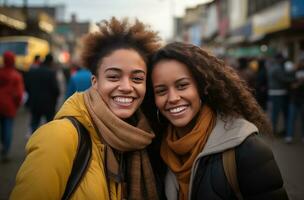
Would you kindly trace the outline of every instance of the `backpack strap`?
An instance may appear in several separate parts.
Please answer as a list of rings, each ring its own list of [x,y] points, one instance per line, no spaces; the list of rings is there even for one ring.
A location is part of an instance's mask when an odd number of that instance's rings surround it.
[[[90,161],[92,148],[92,144],[91,139],[86,128],[75,118],[71,116],[68,116],[67,119],[69,119],[76,129],[78,134],[78,145],[76,155],[74,159],[72,168],[71,173],[68,179],[64,193],[62,197],[62,200],[68,200],[76,189],[82,178],[86,172],[86,170]]]
[[[224,171],[229,184],[230,184],[231,187],[238,200],[243,200],[243,197],[240,191],[239,185],[237,177],[237,172],[235,154],[235,150],[236,149],[232,148],[230,149],[229,149],[224,152],[223,153],[223,159],[222,157],[223,163]]]

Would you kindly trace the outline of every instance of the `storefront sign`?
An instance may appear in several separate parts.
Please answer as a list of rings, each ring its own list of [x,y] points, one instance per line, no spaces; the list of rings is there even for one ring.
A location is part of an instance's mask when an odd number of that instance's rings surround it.
[[[0,24],[4,24],[4,25],[8,26],[17,30],[25,30],[27,26],[24,16],[21,10],[7,9],[9,8],[0,7]]]
[[[192,44],[199,46],[201,45],[201,40],[202,32],[200,24],[195,24],[189,28],[189,32],[190,36],[189,34],[190,38],[189,39]]]
[[[48,33],[52,33],[54,31],[54,27],[55,25],[54,21],[51,17],[44,13],[40,13],[39,16],[39,20],[38,24],[40,29]]]
[[[216,5],[211,5],[208,7],[207,14],[207,20],[206,24],[205,29],[203,32],[204,39],[205,38],[209,38],[215,34],[218,30],[218,17],[216,7]]]
[[[274,32],[282,30],[289,28],[291,23],[290,16],[290,2],[288,1],[283,1],[264,11],[253,16],[253,31],[254,35],[260,35]]]
[[[304,1],[302,0],[291,0],[291,15],[293,19],[296,19],[304,17]]]

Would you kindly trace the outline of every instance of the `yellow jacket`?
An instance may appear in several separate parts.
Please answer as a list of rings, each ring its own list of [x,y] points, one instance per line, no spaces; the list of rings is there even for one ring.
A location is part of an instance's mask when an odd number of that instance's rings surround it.
[[[92,121],[84,104],[83,93],[76,93],[66,101],[55,117],[55,119],[39,128],[31,137],[26,146],[27,157],[19,170],[16,179],[16,184],[11,194],[10,199],[15,200],[50,200],[61,199],[64,192],[67,181],[71,171],[78,144],[78,137],[75,129],[71,122],[63,117],[68,116],[74,116],[86,127],[90,134],[92,142],[92,156],[86,173],[79,185],[77,189],[70,199],[77,200],[109,200],[109,194],[112,200],[120,199],[120,191],[115,183],[111,182],[108,190],[103,162],[104,158],[104,146],[100,141],[96,132],[93,126]]]

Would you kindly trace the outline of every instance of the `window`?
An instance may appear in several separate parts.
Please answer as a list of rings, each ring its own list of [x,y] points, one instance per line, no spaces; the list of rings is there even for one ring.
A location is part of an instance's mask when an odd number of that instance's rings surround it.
[[[4,42],[0,42],[0,55],[4,55],[2,54],[6,51],[10,51],[16,54],[17,55],[26,55],[27,53],[27,42],[10,42],[2,41]]]

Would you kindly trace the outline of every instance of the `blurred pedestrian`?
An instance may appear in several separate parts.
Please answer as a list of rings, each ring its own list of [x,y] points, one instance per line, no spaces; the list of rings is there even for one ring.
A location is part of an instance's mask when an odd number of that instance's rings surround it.
[[[255,86],[256,82],[256,76],[257,64],[256,60],[251,60],[247,58],[239,58],[238,61],[239,62],[238,69],[239,74],[242,79],[245,80],[252,93],[254,93]]]
[[[267,67],[268,71],[268,94],[270,99],[271,105],[271,118],[273,130],[274,134],[278,135],[285,135],[287,126],[288,108],[288,100],[289,98],[288,93],[290,84],[293,80],[293,76],[286,71],[284,64],[286,60],[282,54],[276,54],[273,60],[269,61],[269,66]],[[278,132],[277,124],[279,117],[282,112],[283,116],[283,127],[282,132]]]
[[[28,103],[31,115],[30,125],[31,129],[31,132],[33,132],[37,129],[40,124],[43,117],[45,117],[46,122],[51,121],[55,114],[55,110],[58,97],[60,93],[58,81],[56,75],[56,71],[52,68],[54,67],[53,56],[50,54],[48,54],[42,64],[38,68],[34,68],[29,71],[27,75],[27,88],[29,97],[28,98]]]
[[[258,65],[256,75],[255,92],[255,96],[259,104],[265,112],[267,111],[268,93],[268,84],[267,71],[265,65],[265,60],[261,58],[261,59],[258,60]]]
[[[92,87],[84,92],[76,93],[67,100],[56,115],[55,119],[38,129],[32,136],[27,144],[27,156],[18,173],[15,186],[11,194],[11,200],[20,199],[26,200],[39,199],[50,200],[63,198],[65,189],[74,188],[72,199],[109,200],[134,199],[147,200],[158,200],[161,193],[159,189],[147,151],[147,146],[151,143],[154,136],[140,108],[146,92],[146,84],[147,64],[149,56],[158,49],[160,44],[157,34],[144,24],[137,20],[132,24],[127,20],[118,21],[115,17],[110,20],[101,22],[99,31],[89,34],[85,37],[82,58],[84,65],[92,72]],[[79,175],[82,179],[77,183],[68,181],[72,168],[76,167],[73,163],[78,144],[77,130],[68,118],[72,116],[87,129],[92,147],[90,161],[84,173]]]
[[[287,131],[286,135],[285,140],[286,143],[290,143],[294,140],[295,125],[299,115],[300,115],[300,120],[302,128],[302,140],[304,143],[304,54],[299,57],[294,75],[295,75],[295,80],[292,84],[291,82],[289,109],[288,107],[288,116]]]
[[[15,54],[9,51],[6,51],[3,55],[3,61],[4,65],[0,69],[0,110],[1,142],[2,146],[1,151],[1,157],[2,161],[8,161],[8,155],[10,148],[12,140],[14,119],[17,113],[17,109],[18,109],[21,103],[24,90],[24,87],[22,75],[15,69]]]
[[[25,93],[25,103],[26,107],[30,106],[28,104],[28,72],[39,67],[41,63],[41,60],[40,55],[36,54],[38,55],[35,55],[33,62],[30,66],[30,67],[29,71],[25,72],[24,71],[23,77],[24,77]]]
[[[33,62],[30,66],[30,68],[38,68],[39,67],[41,63],[41,59],[40,55],[35,55]]]
[[[66,100],[68,98],[77,91],[78,92],[83,91],[87,89],[91,86],[91,77],[92,75],[90,71],[84,67],[82,67],[80,66],[76,73],[73,74],[70,79],[68,83],[66,92],[65,97]]]
[[[178,43],[171,43],[159,50],[152,58],[150,63],[152,68],[147,76],[151,76],[151,88],[147,89],[155,94],[147,94],[146,103],[147,107],[145,111],[150,117],[151,122],[160,122],[155,126],[163,136],[160,147],[160,155],[168,167],[167,173],[165,177],[165,188],[167,199],[183,200],[222,199],[250,199],[255,200],[266,199],[279,200],[288,199],[280,172],[272,152],[268,146],[259,135],[271,133],[271,125],[262,109],[258,105],[255,99],[248,89],[247,85],[240,78],[233,69],[229,67],[223,62],[200,48],[190,44]],[[232,158],[228,160],[229,166],[225,165],[226,151],[232,149]],[[225,172],[228,167],[233,173]]]

